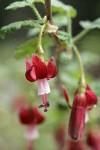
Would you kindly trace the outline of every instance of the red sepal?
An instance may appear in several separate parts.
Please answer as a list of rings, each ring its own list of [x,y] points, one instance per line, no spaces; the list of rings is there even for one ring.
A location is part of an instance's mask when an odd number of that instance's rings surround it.
[[[30,58],[28,57],[30,56],[26,56],[26,72],[32,65],[32,63]]]
[[[76,140],[82,139],[84,131],[85,121],[85,109],[82,107],[73,107],[72,109],[70,118],[69,123],[68,133],[71,139]]]
[[[45,118],[38,110],[38,108],[34,107],[33,106],[33,111],[35,118],[35,123],[40,124],[43,122],[44,122]]]
[[[32,62],[35,69],[35,71],[37,79],[42,79],[47,78],[47,68],[45,63],[41,61],[41,59],[36,55],[32,55]]]
[[[54,57],[51,57],[49,60],[47,67],[47,71],[48,73],[47,77],[48,79],[53,78],[57,75],[57,67],[54,60]]]
[[[71,107],[72,109],[72,107],[69,102],[69,99],[67,91],[64,85],[62,85],[62,88],[65,99],[70,109]]]
[[[28,81],[32,82],[36,81],[37,77],[36,79],[35,68],[32,66],[26,71],[25,76]]]
[[[22,106],[19,112],[19,118],[21,123],[27,125],[31,124],[34,120],[33,110],[31,108],[23,106],[23,108]]]
[[[92,91],[88,85],[86,87],[86,92],[85,93],[87,101],[87,105],[89,106],[98,104],[97,103],[97,98],[96,94]]]

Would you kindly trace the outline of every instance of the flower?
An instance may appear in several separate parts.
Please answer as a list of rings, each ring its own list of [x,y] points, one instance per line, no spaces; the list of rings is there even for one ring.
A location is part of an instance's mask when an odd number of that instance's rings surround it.
[[[85,150],[85,146],[86,147],[84,142],[82,141],[74,142],[76,141],[68,141],[67,145],[67,149],[65,150]]]
[[[35,124],[39,124],[43,122],[45,120],[44,116],[40,113],[36,107],[33,107],[25,106],[24,105],[20,108],[19,113],[19,118],[21,123],[25,125]]]
[[[58,149],[60,150],[64,149],[65,143],[65,139],[66,129],[64,125],[62,123],[54,132],[54,137],[57,144]]]
[[[71,139],[76,140],[77,140],[83,137],[83,134],[85,122],[85,116],[86,110],[85,112],[86,104],[86,98],[84,94],[79,94],[75,95],[75,97],[73,103],[71,114],[69,122],[68,133],[71,138]]]
[[[96,150],[100,150],[100,134],[99,130],[94,131],[96,130],[93,131],[91,129],[89,132],[88,130],[86,142],[91,148],[91,149]]]
[[[25,125],[27,127],[26,129],[25,136],[29,141],[35,139],[39,137],[39,134],[37,129],[37,125],[43,123],[45,119],[45,117],[37,110],[39,109],[35,107],[31,107],[24,105],[20,107],[18,117],[19,115],[19,119],[21,123],[21,124]]]
[[[86,87],[85,95],[87,99],[87,105],[92,106],[92,105],[96,105],[97,103],[97,96],[96,95],[87,84]]]
[[[33,123],[35,118],[33,111],[33,108],[25,106],[22,106],[19,111],[19,118],[21,123],[25,125],[27,125]]]
[[[33,56],[32,54],[32,60],[28,57],[26,57],[26,71],[25,75],[27,80],[31,82],[37,81],[38,91],[38,95],[42,95],[43,103],[44,104],[39,106],[41,107],[45,107],[45,110],[43,111],[47,111],[47,107],[49,106],[46,96],[46,93],[47,95],[50,91],[50,88],[48,83],[48,79],[49,81],[50,79],[55,77],[57,73],[57,68],[54,62],[54,58],[52,56],[49,60],[47,66],[46,63],[41,60],[38,56],[34,54]]]
[[[37,139],[39,137],[39,133],[37,128],[37,124],[38,125],[44,122],[45,120],[45,118],[43,114],[39,111],[37,107],[33,106],[31,106],[31,102],[29,102],[29,101],[25,95],[20,95],[16,97],[15,97],[13,102],[11,106],[12,106],[13,111],[17,113],[18,118],[21,124],[25,126],[26,127],[25,130],[24,137],[26,138],[27,142],[28,149],[32,150],[34,145],[33,140]]]
[[[69,99],[68,94],[65,87],[64,86],[62,87],[63,91],[66,101],[68,104],[69,108],[71,108],[71,113],[69,121],[68,133],[71,139],[76,140],[78,140],[82,138],[83,136],[84,131],[85,123],[87,119],[87,111],[92,109],[95,104],[96,106],[97,102],[97,98],[96,94],[92,91],[88,85],[85,86],[87,87],[82,87],[78,86],[80,87],[76,90],[74,97],[74,100],[72,106],[69,104]]]

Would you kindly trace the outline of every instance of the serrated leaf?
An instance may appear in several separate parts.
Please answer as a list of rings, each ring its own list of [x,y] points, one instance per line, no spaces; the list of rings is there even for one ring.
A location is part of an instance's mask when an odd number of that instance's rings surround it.
[[[92,22],[93,21],[80,21],[80,24],[83,28],[88,29],[93,29],[97,28],[100,29],[100,18],[96,19],[96,20]]]
[[[31,4],[36,1],[34,0],[25,0],[27,3]]]
[[[42,21],[36,20],[27,20],[23,21],[15,22],[1,28],[0,31],[0,38],[4,38],[7,33],[12,32],[18,30],[23,27],[30,28],[36,27],[40,27],[43,23]]]
[[[19,1],[21,2],[15,2],[11,4],[7,7],[5,9],[9,10],[10,9],[15,10],[19,8],[26,7],[24,6],[29,6],[29,4],[28,3],[24,1]]]
[[[76,8],[75,10],[72,6],[68,5],[65,4],[60,1],[56,0],[52,0],[51,2],[52,8],[54,12],[65,12],[69,13],[70,17],[75,17],[77,13]]]
[[[21,58],[25,57],[26,55],[30,55],[29,56],[33,53],[34,53],[36,49],[35,49],[37,45],[37,39],[35,38],[36,39],[31,39],[19,45],[16,49],[17,50],[16,53],[16,58],[20,59]]]
[[[71,36],[67,33],[63,31],[58,30],[60,31],[57,32],[57,36],[61,42],[65,44],[70,48],[73,46],[72,40]]]
[[[19,59],[23,58],[27,55],[31,56],[34,52],[35,53],[37,46],[37,40],[38,42],[37,38],[33,38],[29,40],[27,40],[27,41],[23,43],[18,46],[17,45],[16,52],[16,58]],[[48,49],[48,48],[55,43],[53,41],[49,36],[45,36],[42,41],[42,44],[44,49]]]

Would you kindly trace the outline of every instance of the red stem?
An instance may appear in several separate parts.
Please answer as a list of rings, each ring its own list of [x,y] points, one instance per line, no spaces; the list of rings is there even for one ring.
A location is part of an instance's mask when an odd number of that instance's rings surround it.
[[[28,150],[34,150],[33,147],[33,141],[32,140],[28,140]]]

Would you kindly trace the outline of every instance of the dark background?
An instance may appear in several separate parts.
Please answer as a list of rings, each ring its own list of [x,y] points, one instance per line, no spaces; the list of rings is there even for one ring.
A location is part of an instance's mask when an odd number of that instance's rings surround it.
[[[63,0],[63,2],[69,5],[71,5],[75,8],[77,9],[78,13],[76,18],[74,19],[73,20],[73,24],[74,24],[73,28],[73,32],[74,34],[78,33],[81,29],[81,27],[80,27],[78,22],[80,21],[78,20],[93,20],[99,17],[100,15],[100,0]],[[17,1],[15,0],[11,0],[3,1],[5,0],[0,0],[0,27],[1,27],[15,21],[18,21],[30,18],[35,18],[35,16],[33,16],[33,12],[29,9],[31,8],[25,8],[19,9],[15,11],[11,11],[11,10],[8,11],[3,8],[7,7],[10,3]],[[39,4],[37,7],[40,11],[42,16],[44,16],[45,13],[43,7],[42,8]]]

